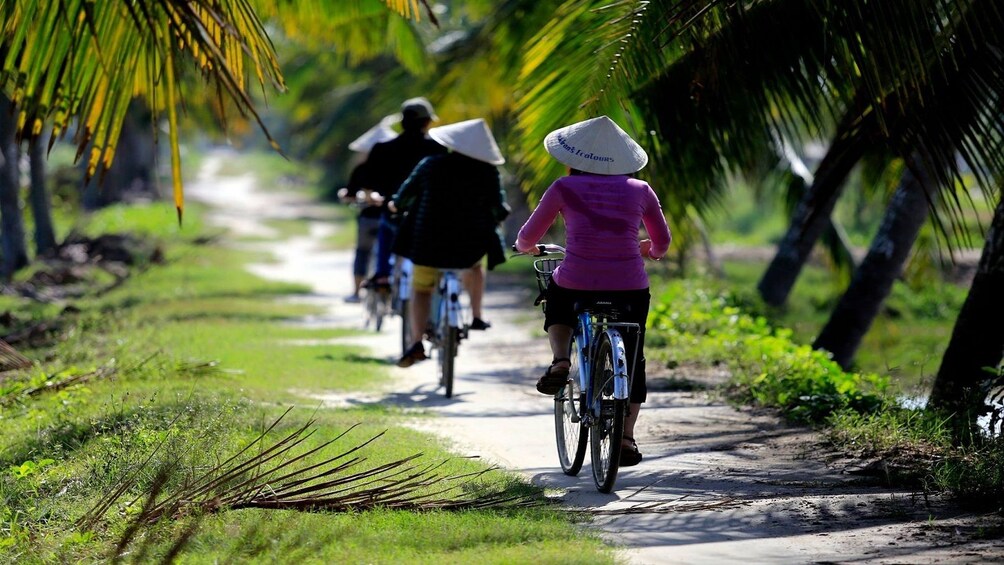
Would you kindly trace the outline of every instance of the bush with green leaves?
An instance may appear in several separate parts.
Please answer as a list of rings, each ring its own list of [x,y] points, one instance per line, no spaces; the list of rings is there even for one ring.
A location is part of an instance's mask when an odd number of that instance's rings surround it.
[[[671,363],[696,363],[727,366],[732,376],[728,389],[730,396],[738,401],[779,408],[788,418],[799,422],[818,423],[837,410],[850,409],[860,412],[874,411],[884,404],[883,393],[888,385],[888,378],[879,375],[844,372],[826,353],[792,342],[790,330],[772,328],[764,317],[754,317],[746,313],[730,293],[710,291],[700,280],[672,281],[653,309],[650,332],[653,348],[664,347]]]

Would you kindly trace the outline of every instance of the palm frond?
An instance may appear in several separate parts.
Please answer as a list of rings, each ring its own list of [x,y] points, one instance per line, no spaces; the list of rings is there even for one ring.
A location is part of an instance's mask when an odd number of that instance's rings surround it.
[[[294,2],[283,0],[254,0],[255,7],[262,18],[275,26],[287,40],[316,51],[334,51],[343,55],[351,67],[390,53],[412,74],[423,74],[429,71],[429,63],[424,41],[415,24],[421,14],[416,1],[386,2],[382,0],[301,0]],[[434,14],[427,5],[425,10],[435,24]]]
[[[562,167],[547,155],[541,141],[552,130],[576,121],[602,114],[608,114],[639,139],[643,139],[647,131],[637,119],[638,114],[628,101],[623,100],[614,78],[622,73],[621,61],[628,46],[638,46],[632,41],[634,31],[644,16],[647,3],[634,1],[566,0],[556,7],[547,23],[527,42],[516,84],[517,96],[514,108],[518,135],[526,141],[521,161],[528,166],[532,188],[528,191],[532,198],[539,197],[552,179],[561,174]]]
[[[366,446],[380,438],[382,433],[332,455],[323,455],[324,451],[341,441],[353,428],[314,447],[306,448],[306,442],[316,432],[313,419],[276,440],[269,440],[271,434],[288,414],[288,409],[252,441],[227,459],[195,475],[184,477],[174,488],[165,484],[175,469],[172,465],[155,473],[158,478],[147,491],[134,497],[125,507],[144,501],[135,522],[147,524],[184,515],[201,514],[244,508],[283,509],[344,512],[381,508],[416,511],[446,510],[451,511],[505,506],[513,507],[543,504],[542,499],[528,494],[484,486],[477,481],[491,470],[451,473],[444,471],[445,462],[421,463],[422,454],[416,454],[385,463],[370,466],[362,454]],[[151,462],[149,457],[132,474],[79,519],[76,526],[83,529],[91,529],[126,492],[136,489],[142,468]]]
[[[194,69],[235,102],[241,111],[258,120],[246,87],[252,75],[263,85],[284,86],[272,46],[248,0],[171,0],[131,2],[0,0],[0,15],[4,16],[0,33],[0,84],[18,107],[18,126],[22,136],[38,136],[47,121],[52,120],[54,137],[65,133],[75,119],[79,123],[74,139],[78,146],[78,158],[87,152],[87,175],[92,175],[110,166],[128,103],[135,96],[145,96],[154,112],[168,110],[171,133],[175,199],[180,219],[183,208],[179,153],[177,149],[178,121],[175,109],[179,88],[178,78],[181,67]]]
[[[413,17],[420,20],[420,6],[424,8],[426,14],[434,25],[438,25],[438,21],[433,10],[426,0],[383,0],[386,5],[405,17]]]

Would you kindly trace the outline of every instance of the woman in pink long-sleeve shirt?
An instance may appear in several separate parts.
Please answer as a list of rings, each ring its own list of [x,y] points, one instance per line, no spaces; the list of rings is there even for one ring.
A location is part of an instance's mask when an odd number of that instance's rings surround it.
[[[553,273],[553,280],[546,293],[545,325],[553,355],[552,363],[536,385],[541,393],[554,395],[566,384],[570,363],[568,356],[576,319],[574,308],[576,302],[601,299],[619,303],[623,311],[622,321],[638,323],[642,329],[639,335],[625,335],[626,350],[635,352],[629,415],[625,421],[624,441],[620,464],[624,466],[636,465],[643,458],[634,440],[634,428],[640,407],[647,395],[643,347],[645,326],[650,302],[649,285],[643,258],[660,259],[668,249],[671,236],[657,197],[647,182],[628,176],[644,167],[648,158],[643,149],[608,117],[603,116],[556,130],[546,137],[545,146],[550,154],[570,168],[570,175],[558,179],[548,188],[537,207],[519,232],[515,247],[521,252],[536,253],[535,246],[560,214],[566,226],[566,257]],[[643,223],[651,239],[639,240],[639,227]]]

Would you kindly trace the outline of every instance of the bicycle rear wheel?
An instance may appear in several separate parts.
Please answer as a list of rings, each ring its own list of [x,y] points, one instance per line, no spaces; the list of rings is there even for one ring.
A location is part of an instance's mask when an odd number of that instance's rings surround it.
[[[591,449],[591,463],[595,485],[600,492],[608,493],[612,491],[619,467],[627,405],[627,400],[616,400],[613,396],[613,378],[615,371],[614,349],[608,334],[603,333],[594,360],[592,381],[594,406],[600,406],[600,415],[591,422],[589,437]]]
[[[566,475],[575,476],[580,470],[584,460],[589,430],[582,425],[580,408],[585,400],[579,384],[579,368],[576,342],[573,340],[569,356],[571,363],[569,374],[569,382],[555,395],[554,403],[555,426],[557,449],[561,468]]]
[[[459,332],[458,328],[450,327],[446,327],[443,332],[442,339],[439,350],[440,354],[441,384],[444,386],[446,398],[451,398],[453,393],[454,369],[454,360],[457,353],[457,347],[459,336]]]

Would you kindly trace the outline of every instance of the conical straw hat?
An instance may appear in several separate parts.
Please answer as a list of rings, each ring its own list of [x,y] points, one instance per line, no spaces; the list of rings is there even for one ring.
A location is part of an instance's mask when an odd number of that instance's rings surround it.
[[[397,116],[391,115],[383,118],[379,123],[368,130],[348,145],[349,150],[361,153],[368,153],[376,144],[391,140],[397,137],[398,133],[389,126],[399,120]]]
[[[643,168],[648,163],[648,156],[641,146],[607,116],[600,117],[576,123],[551,132],[546,136],[544,143],[546,150],[558,161],[574,169],[595,174],[620,175],[633,173]]]
[[[428,135],[434,140],[460,154],[494,165],[502,165],[505,161],[487,124],[483,119],[479,118],[432,128],[428,131]]]

